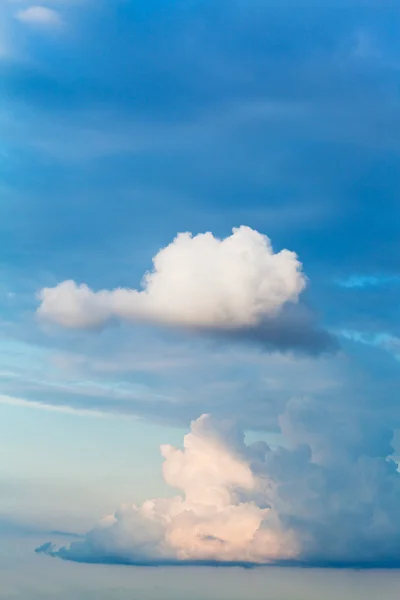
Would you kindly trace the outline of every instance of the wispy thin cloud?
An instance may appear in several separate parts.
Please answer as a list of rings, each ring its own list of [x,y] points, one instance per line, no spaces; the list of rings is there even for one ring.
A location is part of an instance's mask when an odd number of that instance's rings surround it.
[[[389,333],[383,332],[377,333],[373,333],[354,330],[343,330],[339,332],[342,337],[350,341],[382,349],[392,355],[395,359],[400,360],[400,338]]]
[[[106,413],[94,410],[88,410],[76,408],[65,405],[53,405],[35,401],[29,401],[21,398],[0,394],[0,404],[43,410],[67,414],[94,417],[104,417]]]
[[[400,276],[398,275],[385,276],[371,275],[359,275],[355,274],[343,279],[338,279],[334,282],[339,286],[345,288],[363,288],[383,286],[388,284],[399,283],[400,281]]]
[[[18,10],[15,14],[16,19],[24,23],[35,26],[48,27],[60,25],[62,21],[60,15],[56,10],[43,6],[32,6],[25,9]]]

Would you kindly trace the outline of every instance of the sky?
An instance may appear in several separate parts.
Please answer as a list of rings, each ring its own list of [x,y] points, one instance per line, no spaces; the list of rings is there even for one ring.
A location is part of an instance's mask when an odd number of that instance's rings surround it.
[[[321,595],[321,572],[344,598],[368,597],[370,569],[400,566],[400,476],[396,467],[400,448],[399,191],[399,8],[396,2],[193,0],[0,0],[0,441],[0,569],[7,574],[8,597],[23,598],[29,584],[33,593],[66,599],[79,593],[96,598],[106,573],[115,586],[104,593],[128,597],[136,573],[150,599],[159,597],[142,565],[151,565],[159,578],[170,577],[171,598],[195,589],[205,562],[218,598],[226,581],[225,571],[209,567],[231,564],[227,597],[244,598],[251,584],[260,598],[269,578],[272,598],[302,599],[295,591],[304,582],[304,599]],[[379,571],[379,585],[392,599],[398,571]],[[32,581],[30,573],[36,568],[49,577],[47,589]],[[241,568],[268,563],[270,570]],[[290,569],[292,584],[286,584],[284,570]],[[182,583],[169,573],[178,567]]]

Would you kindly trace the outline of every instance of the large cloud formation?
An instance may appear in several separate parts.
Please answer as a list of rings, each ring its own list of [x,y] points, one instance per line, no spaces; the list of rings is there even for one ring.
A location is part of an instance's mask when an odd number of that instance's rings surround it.
[[[161,448],[164,459],[163,472],[166,483],[182,492],[174,497],[146,501],[142,506],[122,506],[114,515],[107,517],[82,540],[58,549],[49,542],[37,551],[73,561],[136,564],[273,564],[298,563],[311,565],[352,566],[368,567],[400,564],[400,475],[394,462],[387,457],[391,454],[391,432],[374,422],[359,420],[353,424],[312,401],[291,400],[280,420],[282,432],[286,439],[285,446],[273,450],[264,441],[246,445],[242,430],[230,422],[217,421],[205,414],[192,424],[191,432],[185,437],[183,450],[166,445]]]
[[[301,349],[318,352],[332,346],[332,341],[327,333],[317,329],[310,314],[301,310],[294,314],[288,307],[297,303],[300,295],[306,286],[306,278],[302,271],[302,266],[295,253],[285,249],[275,254],[268,237],[246,226],[241,226],[225,239],[219,239],[208,233],[193,236],[189,233],[181,233],[167,246],[159,251],[153,259],[153,270],[146,273],[142,281],[142,290],[121,288],[94,292],[85,284],[78,284],[73,281],[65,281],[52,288],[44,288],[39,293],[40,304],[37,314],[42,318],[67,328],[80,329],[100,328],[115,318],[130,321],[141,321],[176,326],[209,333],[240,337],[276,347]]]

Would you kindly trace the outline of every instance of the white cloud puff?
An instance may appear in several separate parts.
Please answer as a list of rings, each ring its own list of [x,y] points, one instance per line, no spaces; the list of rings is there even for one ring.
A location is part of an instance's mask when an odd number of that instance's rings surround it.
[[[60,16],[58,12],[54,10],[44,6],[32,6],[25,9],[19,10],[14,16],[20,21],[31,25],[44,26],[49,26],[56,25],[60,24],[61,20]]]
[[[394,463],[386,458],[390,448],[390,437],[375,424],[359,424],[365,435],[356,436],[354,427],[344,428],[335,415],[311,404],[292,400],[281,420],[287,446],[273,450],[263,442],[246,445],[242,431],[228,422],[218,422],[206,414],[194,422],[190,433],[184,437],[184,449],[162,446],[164,478],[169,485],[182,492],[176,497],[146,501],[142,506],[124,506],[113,515],[105,519],[81,541],[59,549],[47,544],[37,551],[75,561],[139,564],[187,563],[246,564],[289,563],[374,566],[400,563],[400,476]],[[336,443],[340,439],[340,452],[336,453]]]
[[[276,317],[286,303],[295,303],[306,284],[301,265],[295,253],[287,250],[274,253],[268,237],[248,227],[240,226],[226,239],[218,239],[211,233],[199,234],[181,233],[166,247],[160,250],[153,260],[153,270],[145,274],[142,283],[142,290],[120,288],[111,291],[105,290],[94,292],[86,284],[78,285],[73,281],[66,281],[53,288],[44,288],[39,292],[40,306],[37,313],[43,318],[69,328],[93,328],[102,326],[112,318],[168,324],[192,328],[211,328],[232,329],[256,326],[264,319]]]

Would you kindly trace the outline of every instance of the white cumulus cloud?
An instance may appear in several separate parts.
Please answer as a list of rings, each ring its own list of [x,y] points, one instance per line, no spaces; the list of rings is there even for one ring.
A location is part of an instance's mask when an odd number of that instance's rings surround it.
[[[83,329],[100,328],[113,319],[150,322],[199,330],[229,332],[255,330],[263,324],[267,337],[280,337],[271,324],[279,321],[285,307],[296,304],[306,285],[306,278],[302,271],[302,266],[295,253],[285,249],[275,253],[268,237],[246,226],[240,226],[224,239],[217,238],[211,233],[198,234],[181,233],[167,246],[159,251],[153,259],[153,269],[144,275],[140,289],[119,289],[94,291],[85,284],[78,284],[73,281],[65,281],[52,288],[44,288],[38,294],[40,305],[37,312],[41,318],[67,328]]]
[[[165,445],[161,449],[164,460],[163,471],[166,482],[181,493],[175,497],[150,500],[139,506],[124,505],[113,515],[107,517],[82,540],[58,549],[49,543],[37,550],[69,560],[107,563],[148,564],[179,563],[256,564],[298,562],[306,564],[381,566],[400,562],[400,476],[394,463],[386,457],[391,453],[390,434],[375,423],[359,422],[348,427],[334,414],[311,402],[291,401],[281,419],[287,445],[273,450],[263,442],[245,444],[243,432],[231,423],[217,421],[205,414],[192,424],[191,432],[185,437],[183,450]]]

